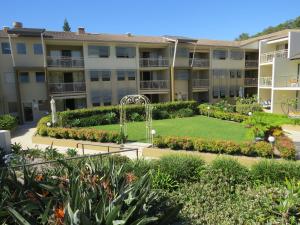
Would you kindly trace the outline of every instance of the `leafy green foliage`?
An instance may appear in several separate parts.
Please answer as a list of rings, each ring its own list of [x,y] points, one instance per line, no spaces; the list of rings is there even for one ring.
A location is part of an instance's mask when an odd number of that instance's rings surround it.
[[[0,115],[0,130],[10,130],[14,129],[17,125],[18,122],[16,117],[12,116],[7,114],[8,115]]]
[[[65,17],[63,27],[63,31],[68,32],[72,31],[71,30],[71,28],[66,18]]]
[[[268,34],[286,29],[295,29],[300,28],[300,16],[293,19],[289,20],[282,23],[276,26],[271,26],[266,28],[262,31],[255,34],[251,36],[247,33],[243,33],[239,35],[239,37],[235,40],[245,40],[251,38],[260,36]]]

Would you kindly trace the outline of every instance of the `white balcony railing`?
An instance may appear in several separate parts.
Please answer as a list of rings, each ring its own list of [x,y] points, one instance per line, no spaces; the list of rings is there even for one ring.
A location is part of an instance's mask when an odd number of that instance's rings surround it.
[[[149,90],[153,89],[156,90],[168,89],[169,87],[169,81],[167,80],[152,80],[150,81],[140,81],[140,89],[145,89]]]
[[[258,78],[245,78],[244,81],[244,85],[246,86],[250,86],[254,87],[258,86]]]
[[[139,60],[140,64],[140,67],[168,67],[169,65],[169,60],[166,58],[140,58]]]
[[[258,60],[245,60],[245,68],[257,68],[258,66]]]
[[[73,82],[71,83],[50,83],[48,84],[49,92],[52,94],[68,93],[72,93],[85,92],[86,90],[86,86],[84,82]]]
[[[55,67],[72,68],[83,68],[84,66],[84,61],[83,57],[58,57],[48,56],[47,59],[47,63],[48,67]]]
[[[269,63],[273,62],[273,58],[277,57],[282,58],[287,58],[288,53],[288,49],[284,49],[282,50],[276,51],[264,53],[261,55],[260,60],[261,63]]]
[[[272,77],[271,76],[269,77],[261,77],[260,80],[260,87],[271,87],[272,85]]]
[[[208,88],[209,86],[209,79],[193,79],[192,82],[192,87],[195,88]]]
[[[275,79],[275,86],[278,87],[300,87],[300,80],[299,76],[295,75],[287,75],[285,76],[280,76]]]
[[[199,58],[194,58],[194,61],[191,57],[189,60],[189,62],[190,66],[195,67],[209,67],[209,59]]]

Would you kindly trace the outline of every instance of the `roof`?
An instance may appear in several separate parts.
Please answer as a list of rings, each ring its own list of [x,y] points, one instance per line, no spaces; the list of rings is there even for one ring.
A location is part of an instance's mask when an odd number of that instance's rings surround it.
[[[52,40],[69,40],[90,41],[106,41],[119,42],[150,43],[167,43],[167,42],[163,37],[155,36],[141,36],[122,34],[116,35],[118,34],[93,34],[91,33],[79,34],[75,32],[62,32],[50,31],[46,31],[45,34],[45,38]]]
[[[79,34],[76,32],[52,31],[45,31],[45,29],[29,28],[14,28],[8,30],[8,33],[14,34],[22,36],[36,36],[41,33],[44,32],[45,39],[50,40],[59,40],[82,41],[93,41],[114,42],[137,43],[156,43],[165,44],[172,40],[177,40],[182,43],[196,43],[197,45],[208,46],[231,47],[242,47],[248,44],[262,40],[267,39],[271,40],[280,38],[287,37],[290,31],[300,31],[300,29],[288,29],[252,38],[242,41],[230,41],[216,40],[202,39],[192,38],[181,36],[174,36],[170,35],[160,36],[147,36],[137,35],[119,34],[89,33]],[[7,33],[0,29],[0,37],[8,37]]]

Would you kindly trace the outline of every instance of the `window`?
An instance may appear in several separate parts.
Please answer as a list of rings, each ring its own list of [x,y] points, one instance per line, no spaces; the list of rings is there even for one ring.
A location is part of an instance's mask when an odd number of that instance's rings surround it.
[[[128,80],[132,81],[136,80],[136,72],[134,71],[128,71],[127,76],[128,76]]]
[[[234,70],[230,70],[230,78],[235,78],[236,76],[236,71]]]
[[[117,80],[120,81],[124,81],[125,79],[125,71],[117,71]]]
[[[101,81],[99,80],[106,81],[110,81],[111,73],[111,71],[107,70],[100,71],[98,70],[91,70],[90,73],[90,80],[93,81]]]
[[[33,48],[35,56],[36,55],[42,55],[43,53],[43,49],[42,44],[33,44]]]
[[[230,87],[229,94],[230,97],[235,97],[235,87],[233,86],[234,87]]]
[[[100,96],[93,96],[92,99],[92,104],[94,107],[102,105],[100,103]]]
[[[91,57],[108,58],[110,54],[109,46],[94,46],[90,45],[89,47],[88,45],[88,56]]]
[[[2,42],[1,44],[2,54],[11,54],[10,44],[7,42]]]
[[[242,71],[241,70],[237,70],[236,72],[237,74],[237,78],[242,78]]]
[[[101,71],[102,81],[110,81],[111,73],[110,71]]]
[[[189,76],[189,74],[188,70],[177,70],[175,73],[175,80],[188,80]]]
[[[109,95],[104,95],[103,98],[103,104],[104,106],[108,106],[111,105],[111,96]]]
[[[9,113],[14,113],[18,112],[18,109],[17,102],[8,102],[8,109]]]
[[[116,47],[116,57],[119,58],[134,58],[136,54],[136,48],[134,47]]]
[[[46,100],[38,100],[38,103],[39,111],[48,111],[48,101]]]
[[[213,98],[215,98],[215,99],[219,97],[219,89],[216,87],[214,87],[213,90]]]
[[[36,82],[39,83],[44,83],[45,81],[45,73],[43,72],[37,72],[35,73],[36,77]]]
[[[230,54],[230,58],[234,60],[240,60],[244,59],[244,52],[239,50],[231,50]]]
[[[22,72],[19,74],[20,80],[20,82],[23,83],[29,83],[30,81],[29,77],[29,73],[27,72]]]
[[[213,57],[214,59],[225,60],[227,57],[227,50],[214,50],[213,53]]]
[[[91,82],[95,81],[99,81],[99,75],[98,71],[90,71],[90,81],[93,81]]]
[[[17,53],[20,54],[26,54],[26,47],[25,43],[17,43],[16,45],[17,49]]]

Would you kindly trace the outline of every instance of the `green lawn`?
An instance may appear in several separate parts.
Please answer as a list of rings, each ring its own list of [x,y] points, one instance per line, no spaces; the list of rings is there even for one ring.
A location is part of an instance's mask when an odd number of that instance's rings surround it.
[[[199,137],[207,139],[222,140],[230,140],[239,142],[244,141],[249,139],[246,134],[247,132],[247,128],[245,128],[243,124],[212,118],[204,116],[194,116],[196,117],[181,118],[161,120],[153,120],[153,129],[155,129],[157,135],[164,136],[180,136]],[[134,141],[141,141],[145,140],[145,122],[132,122],[127,125],[129,140]],[[120,127],[118,123],[113,125],[105,125],[94,127],[102,130],[119,131]]]

